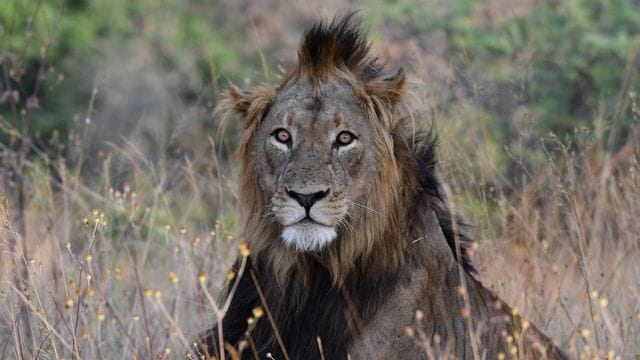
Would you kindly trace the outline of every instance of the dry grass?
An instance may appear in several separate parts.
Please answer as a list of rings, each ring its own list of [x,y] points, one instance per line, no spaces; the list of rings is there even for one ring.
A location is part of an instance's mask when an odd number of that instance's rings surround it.
[[[605,151],[604,120],[597,118],[592,129],[576,129],[574,142],[561,141],[554,133],[532,142],[528,127],[523,127],[520,141],[501,150],[494,149],[490,140],[481,136],[470,146],[455,139],[466,138],[459,133],[470,129],[454,124],[447,128],[442,149],[445,160],[442,170],[455,189],[456,199],[481,238],[474,259],[482,281],[558,342],[572,358],[632,358],[640,353],[640,310],[637,260],[640,253],[640,225],[637,221],[640,215],[640,139],[636,129],[629,132],[626,145],[614,155]],[[515,176],[506,177],[489,154],[496,151],[516,164]],[[536,162],[527,158],[542,153],[544,158]]]
[[[601,358],[631,357],[638,354],[640,310],[638,300],[640,289],[636,280],[640,273],[637,266],[640,226],[636,220],[639,215],[640,183],[638,153],[616,169],[612,169],[608,157],[601,160],[604,164],[602,168],[588,164],[589,149],[570,150],[554,139],[552,143],[558,147],[556,156],[549,154],[548,162],[532,171],[525,183],[509,194],[489,189],[484,194],[487,203],[480,203],[485,221],[478,219],[478,223],[486,223],[482,231],[485,235],[475,259],[484,282],[559,342],[568,353],[576,357]]]
[[[197,176],[187,162],[177,169],[180,173],[178,183],[191,188],[188,192],[167,190],[166,178],[171,174],[133,156],[134,170],[130,182],[117,189],[109,185],[111,158],[103,159],[103,174],[99,182],[92,184],[83,183],[79,169],[66,167],[61,160],[47,168],[39,158],[24,167],[27,184],[26,225],[25,251],[9,252],[8,241],[13,230],[7,201],[2,204],[3,269],[1,283],[2,295],[0,309],[2,356],[67,358],[74,354],[82,358],[148,357],[176,350],[183,352],[197,333],[210,324],[214,315],[207,293],[217,294],[223,284],[224,274],[235,256],[233,232],[233,205],[221,200],[220,206],[210,206],[203,193],[223,197],[233,193],[226,186],[228,179],[220,179],[210,171]],[[20,318],[19,307],[28,306],[28,323]],[[25,340],[25,333],[33,334],[30,341]],[[198,183],[206,183],[210,186],[204,189]]]

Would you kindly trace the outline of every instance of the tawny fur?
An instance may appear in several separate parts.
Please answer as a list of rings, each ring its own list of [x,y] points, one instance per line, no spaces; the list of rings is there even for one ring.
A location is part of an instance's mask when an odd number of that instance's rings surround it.
[[[528,358],[565,358],[552,342],[532,325],[522,327],[522,320],[472,276],[472,268],[466,252],[469,243],[456,216],[449,211],[435,176],[435,143],[429,134],[417,136],[409,130],[398,109],[405,94],[405,74],[401,71],[388,75],[379,61],[370,55],[369,44],[352,14],[329,23],[318,23],[307,32],[298,53],[298,64],[286,74],[278,87],[263,86],[246,92],[232,86],[219,106],[222,112],[239,114],[244,120],[244,131],[239,150],[241,162],[240,207],[243,235],[252,250],[248,267],[241,279],[237,297],[222,324],[214,328],[205,341],[210,351],[215,352],[218,332],[222,326],[225,340],[236,345],[244,339],[251,340],[258,354],[270,353],[295,358],[320,358],[316,337],[322,337],[325,354],[341,358],[394,358],[436,357],[471,358],[477,356],[490,358],[509,353],[513,345],[506,340],[508,336],[516,337],[519,354]],[[336,83],[354,95],[371,129],[370,152],[377,161],[370,192],[360,200],[365,206],[351,208],[337,239],[320,252],[302,253],[285,245],[280,237],[282,226],[267,216],[275,189],[265,189],[265,177],[273,177],[258,160],[262,145],[255,140],[265,131],[261,126],[267,114],[284,101],[280,96],[290,87],[311,88],[310,97],[321,96]],[[268,320],[262,318],[251,332],[247,330],[245,322],[252,306],[267,307],[284,340],[282,349]],[[406,326],[426,334],[425,342],[406,335]],[[257,296],[256,286],[264,293],[266,304]],[[356,115],[342,113],[340,119]]]

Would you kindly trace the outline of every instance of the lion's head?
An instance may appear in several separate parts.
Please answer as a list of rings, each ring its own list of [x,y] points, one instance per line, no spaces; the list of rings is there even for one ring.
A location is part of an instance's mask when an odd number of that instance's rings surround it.
[[[321,23],[308,30],[299,49],[297,65],[286,74],[278,87],[263,86],[244,91],[232,86],[220,107],[241,114],[245,128],[240,150],[242,163],[241,205],[245,236],[256,255],[265,258],[273,267],[280,283],[291,280],[292,274],[304,281],[306,268],[312,260],[327,265],[336,280],[344,279],[356,266],[369,262],[370,255],[375,253],[376,263],[383,267],[397,266],[404,263],[406,240],[398,237],[411,233],[407,219],[411,210],[407,206],[419,185],[416,176],[404,177],[404,173],[415,173],[413,138],[399,119],[397,108],[405,92],[405,76],[402,71],[388,72],[378,60],[370,55],[368,43],[353,19],[353,14],[327,24]]]

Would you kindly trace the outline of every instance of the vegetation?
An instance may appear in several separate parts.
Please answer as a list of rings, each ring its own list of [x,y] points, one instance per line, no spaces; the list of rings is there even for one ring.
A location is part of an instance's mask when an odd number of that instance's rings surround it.
[[[236,257],[242,229],[235,227],[237,166],[233,153],[240,128],[231,122],[223,132],[213,110],[228,81],[241,85],[275,81],[293,57],[302,29],[320,14],[332,17],[334,9],[348,7],[338,2],[308,3],[205,1],[12,0],[0,2],[0,358],[122,358],[181,357],[195,337],[224,310],[213,300],[233,274],[226,271]],[[473,256],[482,280],[558,342],[572,357],[625,358],[640,356],[640,269],[636,266],[640,229],[639,99],[640,9],[635,1],[604,2],[594,0],[486,1],[367,0],[356,2],[381,54],[411,73],[420,127],[435,126],[440,138],[441,175],[451,186],[457,207],[474,226],[478,246]]]

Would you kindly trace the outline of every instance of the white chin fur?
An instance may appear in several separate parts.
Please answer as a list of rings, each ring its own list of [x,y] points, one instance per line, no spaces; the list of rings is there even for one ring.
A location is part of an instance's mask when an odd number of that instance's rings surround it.
[[[327,246],[331,242],[336,239],[337,234],[333,228],[319,224],[304,222],[295,224],[285,227],[282,233],[283,240],[287,246],[292,247],[301,252],[307,252],[320,250]]]

